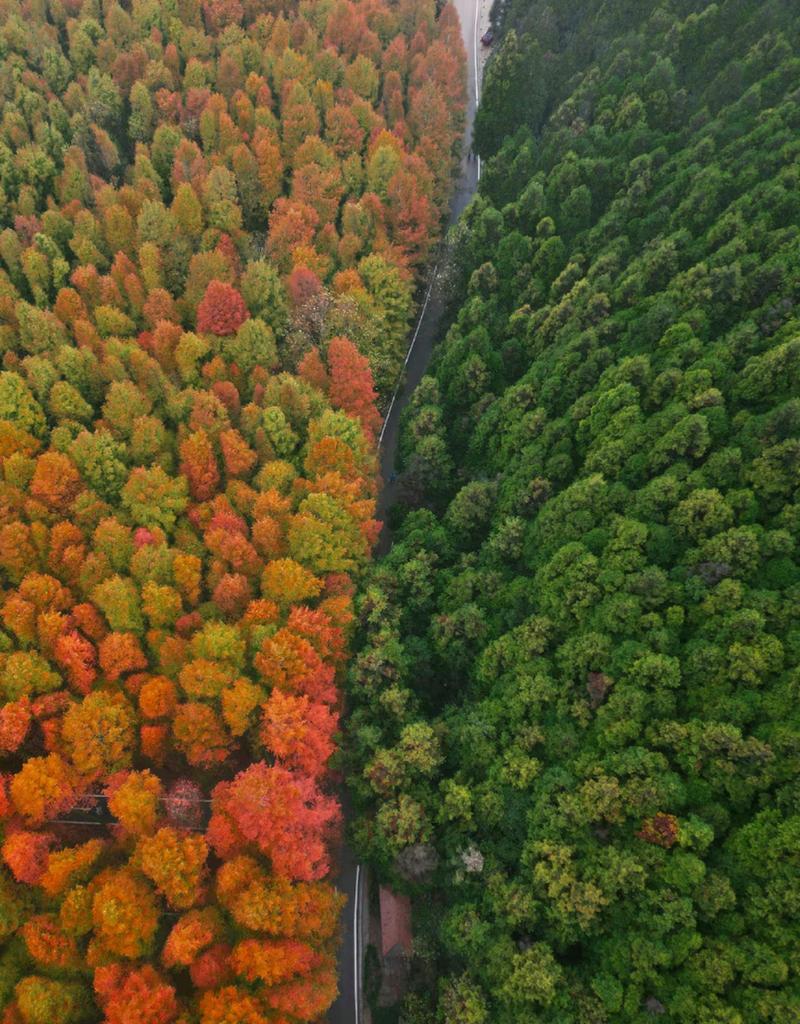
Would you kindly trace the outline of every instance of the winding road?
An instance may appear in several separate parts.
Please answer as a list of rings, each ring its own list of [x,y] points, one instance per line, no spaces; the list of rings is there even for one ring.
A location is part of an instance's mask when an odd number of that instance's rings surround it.
[[[348,898],[342,913],[342,943],[339,962],[339,994],[328,1014],[329,1024],[362,1024],[363,1014],[362,975],[368,916],[365,870],[357,861],[348,845],[340,850],[335,884]],[[393,395],[380,435],[381,472],[384,484],[377,503],[377,514],[382,519],[395,500],[396,483],[393,479],[401,413],[427,368],[444,308],[436,267],[434,267],[423,300],[406,357],[404,378]],[[451,203],[449,226],[455,222],[476,190],[480,174],[480,158],[471,158],[471,141],[474,119],[479,99],[482,68],[480,37],[487,27],[491,0],[451,0],[459,13],[467,56],[468,89],[465,126],[459,177]],[[377,554],[384,554],[392,543],[388,528],[384,527],[377,549]],[[343,809],[347,820],[348,814],[346,798]]]

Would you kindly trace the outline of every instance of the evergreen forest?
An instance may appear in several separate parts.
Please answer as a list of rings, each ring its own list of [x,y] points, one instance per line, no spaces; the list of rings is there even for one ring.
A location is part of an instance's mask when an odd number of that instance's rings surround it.
[[[371,569],[358,603],[357,651],[349,672],[348,767],[358,813],[356,842],[382,877],[412,896],[415,931],[414,983],[399,1017],[408,1024],[617,1024],[660,1020],[692,1024],[796,1024],[800,1017],[800,311],[800,10],[785,0],[509,0],[495,12],[496,50],[487,64],[475,138],[484,166],[478,193],[450,237],[447,331],[405,413],[393,550]]]

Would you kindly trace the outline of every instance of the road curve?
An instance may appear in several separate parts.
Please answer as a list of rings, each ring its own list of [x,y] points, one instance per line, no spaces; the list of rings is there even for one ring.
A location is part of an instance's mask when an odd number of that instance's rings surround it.
[[[420,310],[407,353],[404,379],[392,399],[380,436],[380,452],[383,487],[378,499],[377,508],[378,517],[384,519],[387,511],[395,501],[396,483],[393,479],[401,415],[413,392],[427,369],[444,307],[443,299],[439,292],[437,272],[434,267]],[[480,38],[487,21],[491,0],[452,0],[459,14],[467,57],[467,81],[468,89],[465,127],[458,181],[452,198],[448,226],[453,225],[476,191],[480,173],[480,159],[471,157],[471,142],[475,115],[480,96],[480,82],[482,67]],[[377,555],[385,554],[391,543],[390,531],[384,526],[377,548]]]
[[[339,963],[339,994],[328,1014],[329,1024],[362,1024],[363,1014],[362,974],[368,914],[365,872],[357,862],[352,850],[346,845],[339,851],[338,872],[334,880],[347,899],[342,915],[342,941]],[[381,519],[395,500],[396,484],[393,480],[401,414],[428,365],[444,307],[434,267],[409,343],[404,381],[395,393],[385,419],[380,439],[381,472],[384,483],[378,500],[377,513]],[[451,0],[459,14],[467,57],[467,76],[468,94],[459,178],[452,199],[448,226],[455,222],[476,190],[480,173],[480,160],[471,158],[471,143],[474,120],[480,94],[481,60],[479,39],[486,26],[491,0]],[[386,552],[392,540],[385,526],[378,545],[378,555]],[[346,797],[343,803],[345,821],[349,817]]]

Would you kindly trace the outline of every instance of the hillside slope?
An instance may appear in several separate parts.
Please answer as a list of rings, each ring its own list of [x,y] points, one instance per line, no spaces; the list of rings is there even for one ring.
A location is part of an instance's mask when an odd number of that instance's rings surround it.
[[[350,779],[361,813],[359,841],[380,872],[416,895],[418,991],[409,999],[409,1018],[475,1024],[643,1022],[659,1016],[688,1024],[750,1024],[798,1020],[798,682],[800,678],[800,318],[800,36],[791,3],[724,0],[718,3],[586,4],[560,26],[551,7],[535,1],[511,4],[510,29],[488,70],[478,138],[487,163],[480,193],[457,228],[458,265],[453,269],[453,323],[406,415],[398,533],[360,605],[361,651],[350,674]],[[540,95],[533,89],[539,59],[547,69]],[[550,40],[523,33],[547,22]]]

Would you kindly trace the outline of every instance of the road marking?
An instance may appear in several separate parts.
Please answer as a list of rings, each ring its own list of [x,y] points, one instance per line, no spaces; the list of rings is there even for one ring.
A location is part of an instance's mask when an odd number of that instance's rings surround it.
[[[476,0],[475,9],[475,17],[473,38],[474,60],[475,98],[476,114],[480,99],[479,65],[478,58],[478,42],[479,20],[481,0]],[[477,175],[479,180],[481,175],[481,158],[477,154]],[[474,150],[474,125],[472,145]]]
[[[418,319],[414,334],[404,360],[404,368],[407,367],[409,361],[423,322],[437,274],[438,268],[438,262],[434,267],[424,301]],[[399,392],[403,377],[402,373],[395,388],[389,408],[384,419],[378,440],[378,448],[382,445],[384,435],[392,413],[395,402]]]
[[[356,868],[354,903],[354,926],[353,930],[354,958],[354,994],[355,1024],[360,1024],[360,1002],[361,998],[360,987],[360,973],[359,950],[359,918],[360,884],[361,865],[359,863]]]

